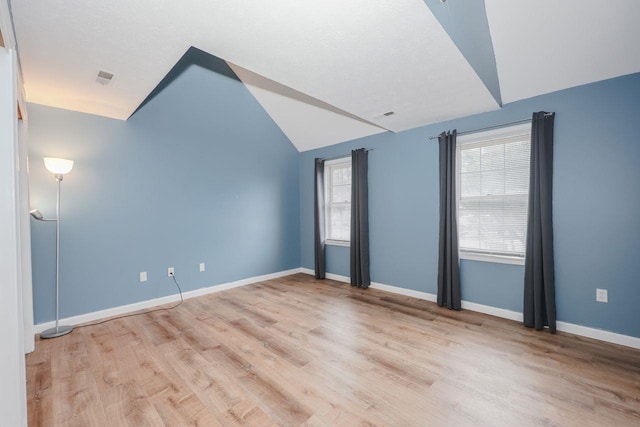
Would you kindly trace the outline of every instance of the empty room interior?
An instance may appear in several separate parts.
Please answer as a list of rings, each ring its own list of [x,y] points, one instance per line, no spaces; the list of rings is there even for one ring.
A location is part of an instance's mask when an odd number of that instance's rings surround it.
[[[160,1],[0,0],[0,267],[4,272],[0,295],[0,426],[640,426],[640,2],[633,0],[450,0],[246,1],[214,0]]]

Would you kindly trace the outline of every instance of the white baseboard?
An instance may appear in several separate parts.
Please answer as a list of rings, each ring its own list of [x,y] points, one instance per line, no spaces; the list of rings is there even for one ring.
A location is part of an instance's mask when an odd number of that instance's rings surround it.
[[[178,293],[167,296],[111,308],[103,310],[65,318],[59,321],[61,325],[75,325],[100,320],[111,317],[126,314],[140,310],[178,301],[181,299]],[[301,272],[300,268],[294,269],[268,274],[198,289],[189,291],[183,293],[183,299],[188,299],[204,295],[218,292],[255,283],[290,275]],[[34,333],[38,334],[49,328],[55,327],[55,321],[46,322],[34,325]]]
[[[519,322],[523,322],[523,317],[522,313],[516,312],[511,310],[499,308],[463,300],[461,303],[461,307],[468,310],[482,313],[515,321]]]
[[[557,330],[569,333],[612,343],[637,349],[640,349],[640,338],[616,333],[600,329],[559,321],[556,324]]]
[[[392,293],[399,294],[429,301],[436,302],[436,295],[429,293],[388,285],[376,282],[372,282],[369,288],[386,291]],[[329,273],[325,273],[326,278],[337,281],[346,283],[350,283],[350,277]],[[315,275],[315,271],[311,269],[301,267],[300,269],[303,274]]]
[[[565,322],[559,321],[556,324],[557,330],[581,336],[638,349],[640,349],[640,338],[616,333],[604,330]],[[523,317],[522,313],[463,300],[461,304],[462,308],[468,310],[482,313],[519,322],[523,322]],[[435,294],[407,289],[395,286],[372,282],[369,288],[377,289],[393,293],[425,300],[435,302],[437,298]],[[330,273],[326,273],[326,278],[337,281],[346,283],[350,283],[350,277]],[[314,270],[306,268],[300,268],[300,272],[307,274],[314,275]]]

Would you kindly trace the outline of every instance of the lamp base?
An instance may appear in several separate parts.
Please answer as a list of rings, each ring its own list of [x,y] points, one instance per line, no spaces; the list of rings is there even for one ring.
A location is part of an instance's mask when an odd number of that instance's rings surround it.
[[[41,333],[40,336],[42,339],[46,339],[59,337],[67,334],[73,331],[73,327],[69,326],[60,326],[56,329],[55,327],[46,330]]]

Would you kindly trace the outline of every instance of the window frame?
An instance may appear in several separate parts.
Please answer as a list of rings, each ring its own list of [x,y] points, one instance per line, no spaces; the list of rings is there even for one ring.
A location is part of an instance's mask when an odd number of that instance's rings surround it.
[[[324,189],[325,193],[324,196],[325,204],[324,208],[325,212],[325,225],[324,223],[326,237],[325,240],[325,244],[329,245],[350,247],[350,236],[348,240],[332,239],[328,237],[330,230],[330,214],[329,216],[331,202],[330,201],[330,189],[332,185],[332,169],[338,166],[347,167],[345,166],[352,167],[352,161],[351,156],[334,159],[325,161],[324,168]],[[349,202],[349,213],[351,210],[351,202]]]
[[[461,155],[462,147],[466,145],[474,145],[489,142],[493,140],[511,138],[526,135],[529,142],[531,141],[531,121],[527,123],[500,128],[487,131],[476,132],[466,135],[458,136],[456,143],[456,174],[455,178],[456,186],[456,220],[458,224],[458,233],[460,220],[459,213],[459,208],[461,197]],[[510,255],[499,252],[488,250],[466,250],[459,247],[459,259],[517,265],[524,265],[526,248],[521,255]],[[530,190],[529,186],[527,193],[527,201]],[[525,246],[526,244],[526,227],[525,225]]]

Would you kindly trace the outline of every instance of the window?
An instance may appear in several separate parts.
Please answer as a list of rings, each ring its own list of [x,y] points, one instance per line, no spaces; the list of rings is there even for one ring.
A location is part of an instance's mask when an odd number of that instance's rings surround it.
[[[457,177],[458,229],[460,258],[519,264],[523,264],[526,241],[530,158],[530,124],[511,127],[469,135],[458,138],[456,165]]]
[[[327,243],[341,245],[349,245],[350,237],[351,192],[351,158],[349,157],[325,162],[325,207],[326,211],[325,216],[325,226]]]

